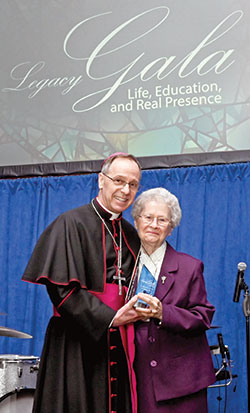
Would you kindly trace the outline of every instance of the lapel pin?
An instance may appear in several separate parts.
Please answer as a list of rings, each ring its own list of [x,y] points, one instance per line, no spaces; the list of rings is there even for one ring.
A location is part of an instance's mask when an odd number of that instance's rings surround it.
[[[161,279],[162,284],[164,284],[166,279],[166,276],[162,276]]]

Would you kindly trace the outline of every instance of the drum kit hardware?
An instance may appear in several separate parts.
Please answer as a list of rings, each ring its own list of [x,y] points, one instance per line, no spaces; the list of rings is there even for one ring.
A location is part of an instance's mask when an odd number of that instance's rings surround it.
[[[215,370],[216,383],[208,387],[211,388],[226,387],[231,384],[233,380],[237,375],[232,375],[232,361],[231,359],[228,345],[225,345],[223,341],[223,337],[220,332],[217,336],[218,340],[218,344],[210,346],[211,355],[216,357],[218,362],[218,356],[222,357],[221,358],[221,362],[219,366],[213,370]],[[218,328],[216,325],[210,328]]]
[[[33,356],[26,356],[11,354],[0,354],[0,413],[27,413],[32,412],[34,393],[36,386],[37,375],[40,361],[39,357]],[[32,336],[24,332],[9,328],[0,326],[0,336],[4,336],[28,339],[32,338]]]
[[[13,329],[11,329],[6,327],[0,326],[0,336],[4,336],[20,338],[32,338],[32,336],[26,333]]]

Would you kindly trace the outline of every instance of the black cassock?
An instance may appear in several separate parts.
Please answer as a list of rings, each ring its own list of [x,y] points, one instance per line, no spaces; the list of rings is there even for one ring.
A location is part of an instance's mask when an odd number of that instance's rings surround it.
[[[109,326],[115,314],[114,310],[100,301],[92,292],[104,292],[106,283],[113,283],[113,277],[117,272],[117,252],[112,238],[90,203],[61,215],[44,230],[35,247],[22,279],[29,282],[45,284],[52,302],[60,316],[53,316],[48,324],[38,375],[33,413],[102,413],[114,411],[121,413],[132,412],[126,360],[118,328],[111,335]],[[126,279],[126,286],[132,273],[139,247],[139,239],[133,226],[121,217],[111,221],[108,213],[94,199],[93,204],[108,226],[119,246],[119,220],[122,228],[122,274]],[[110,351],[111,346],[115,350],[111,358]],[[112,378],[111,389],[109,383]]]

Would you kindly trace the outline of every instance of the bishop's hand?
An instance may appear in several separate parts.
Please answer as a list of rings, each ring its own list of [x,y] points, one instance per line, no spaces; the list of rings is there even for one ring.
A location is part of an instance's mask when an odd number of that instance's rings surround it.
[[[134,305],[139,297],[135,295],[134,297],[129,300],[125,305],[118,310],[113,320],[112,327],[116,327],[137,321],[143,318],[136,310],[135,311]]]

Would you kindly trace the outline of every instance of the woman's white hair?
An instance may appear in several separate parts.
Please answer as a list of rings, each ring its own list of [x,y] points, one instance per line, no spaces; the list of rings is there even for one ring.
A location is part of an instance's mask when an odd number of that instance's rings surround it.
[[[166,204],[170,210],[171,216],[171,225],[173,229],[178,226],[180,222],[182,214],[179,202],[176,196],[169,191],[161,187],[150,189],[141,193],[135,201],[133,205],[132,211],[132,215],[135,221],[137,220],[146,205],[147,202],[153,201],[157,201]]]

